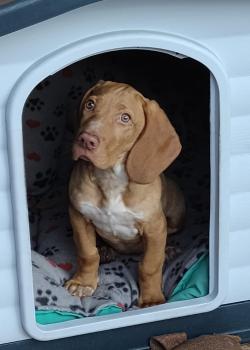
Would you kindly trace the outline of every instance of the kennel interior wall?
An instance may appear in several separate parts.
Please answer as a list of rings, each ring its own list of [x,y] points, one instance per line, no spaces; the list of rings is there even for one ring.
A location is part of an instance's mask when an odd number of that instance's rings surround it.
[[[246,276],[250,276],[250,262],[248,249],[250,237],[250,221],[248,211],[250,204],[250,158],[249,154],[250,108],[249,96],[250,82],[249,44],[250,34],[250,25],[248,15],[250,8],[247,2],[230,3],[225,7],[222,1],[198,4],[193,1],[173,3],[169,1],[158,0],[154,2],[145,1],[142,7],[139,1],[117,2],[113,0],[106,0],[81,8],[0,38],[0,71],[1,83],[0,106],[0,150],[1,163],[0,194],[2,206],[0,225],[2,241],[0,248],[0,279],[5,283],[0,292],[0,318],[1,322],[0,343],[28,338],[27,333],[22,324],[21,317],[25,317],[20,305],[21,290],[24,282],[19,275],[22,258],[16,256],[16,247],[19,243],[21,229],[27,229],[19,196],[21,188],[24,184],[22,159],[16,158],[20,151],[21,127],[21,109],[26,98],[34,86],[45,77],[80,59],[102,52],[124,48],[144,48],[162,51],[166,50],[180,53],[193,58],[206,65],[213,75],[218,85],[219,131],[219,208],[218,274],[223,284],[218,304],[248,300],[250,295],[250,287]],[[30,250],[29,242],[24,243],[24,255]],[[151,315],[148,321],[156,319]],[[199,312],[205,311],[201,308]]]

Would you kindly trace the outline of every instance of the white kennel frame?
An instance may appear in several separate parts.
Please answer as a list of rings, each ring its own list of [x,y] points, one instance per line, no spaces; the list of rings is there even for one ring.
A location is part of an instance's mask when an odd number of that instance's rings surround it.
[[[238,7],[242,7],[242,14],[247,13],[249,6],[240,1],[236,5],[232,5],[226,12],[229,17],[216,18],[213,27],[205,17],[211,15],[213,8],[221,13],[226,10],[221,2],[209,5],[193,7],[196,17],[186,16],[176,4],[171,4],[167,0],[143,1],[143,7],[137,0],[126,0],[126,3],[113,0],[103,0],[0,38],[0,72],[2,90],[0,97],[0,154],[2,161],[1,191],[0,195],[2,206],[0,227],[2,238],[0,249],[0,277],[7,282],[4,289],[0,291],[1,324],[5,324],[8,318],[12,324],[11,331],[7,331],[7,326],[0,330],[0,343],[26,338],[28,335],[43,340],[68,336],[168,318],[209,311],[224,303],[235,302],[249,299],[250,291],[249,283],[243,275],[250,274],[249,259],[247,253],[250,226],[248,209],[250,204],[249,165],[249,119],[250,107],[249,103],[250,79],[249,49],[250,26],[247,16],[242,16],[236,27],[228,25]],[[28,240],[22,240],[29,232],[25,199],[25,182],[23,177],[24,171],[22,152],[22,128],[21,119],[23,104],[32,88],[45,77],[80,59],[107,51],[129,48],[177,52],[203,63],[210,71],[216,82],[211,93],[218,94],[213,107],[215,111],[219,110],[219,180],[219,193],[216,188],[213,194],[219,196],[218,242],[210,242],[218,254],[217,275],[218,285],[210,286],[213,292],[210,296],[191,301],[174,303],[167,305],[167,314],[161,305],[150,309],[90,319],[78,320],[47,326],[36,326],[32,301],[33,296],[31,284],[31,266],[26,264],[30,257],[30,248]],[[16,265],[13,234],[15,230],[17,261]],[[16,271],[19,278],[19,288],[16,283]],[[19,319],[20,306],[22,317],[22,326]],[[190,0],[187,5],[194,6],[195,2]],[[10,165],[10,184],[7,178]],[[186,11],[185,1],[180,2]],[[1,304],[1,300],[7,300],[6,304]],[[226,278],[229,273],[229,284]],[[39,36],[38,42],[33,40]],[[5,134],[7,126],[7,139]]]
[[[13,204],[19,267],[20,283],[19,281],[22,310],[23,325],[28,333],[33,337],[40,340],[47,340],[131,325],[209,311],[220,305],[225,296],[225,292],[222,286],[226,284],[225,252],[219,247],[225,247],[226,240],[222,221],[220,228],[220,246],[214,238],[214,234],[210,234],[212,248],[219,253],[218,262],[214,260],[215,254],[211,253],[210,268],[213,276],[210,280],[210,295],[195,300],[161,305],[153,308],[129,312],[117,315],[111,315],[107,317],[89,318],[58,324],[43,326],[36,324],[34,311],[32,279],[32,272],[30,251],[28,215],[26,204],[26,196],[25,177],[18,174],[25,174],[24,167],[22,146],[23,142],[22,127],[22,112],[24,104],[31,90],[43,79],[70,64],[86,57],[112,50],[118,50],[122,48],[136,48],[152,50],[180,52],[182,54],[198,60],[206,65],[221,84],[222,76],[220,77],[214,57],[208,58],[201,48],[196,48],[194,44],[190,45],[188,41],[156,32],[126,31],[123,32],[101,35],[70,45],[42,59],[30,68],[19,80],[10,96],[7,109],[8,140],[12,173],[11,181],[13,185],[13,193],[14,197]],[[216,157],[211,158],[213,177],[215,177],[215,171]],[[218,230],[215,226],[215,218],[212,214],[210,224],[213,230]],[[211,196],[216,204],[215,186],[211,187]],[[215,138],[211,148],[215,151]],[[220,112],[220,118],[223,119],[223,108]],[[225,198],[222,187],[219,193]],[[213,93],[216,86],[214,82],[212,91]],[[219,268],[218,277],[214,276]],[[139,41],[141,47],[135,45]],[[18,123],[16,115],[20,116]],[[224,89],[222,84],[220,91]],[[21,147],[16,147],[17,143]]]

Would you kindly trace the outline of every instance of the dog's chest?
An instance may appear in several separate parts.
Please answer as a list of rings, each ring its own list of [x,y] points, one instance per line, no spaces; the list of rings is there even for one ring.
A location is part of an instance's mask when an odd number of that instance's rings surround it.
[[[97,229],[98,233],[106,239],[111,240],[117,239],[122,240],[130,240],[135,238],[138,234],[138,230],[136,227],[136,222],[142,219],[143,215],[127,208],[122,199],[122,195],[127,185],[127,177],[124,170],[118,168],[116,173],[99,171],[96,176],[104,196],[102,203],[100,206],[95,205],[91,200],[81,203],[81,213],[92,222]]]

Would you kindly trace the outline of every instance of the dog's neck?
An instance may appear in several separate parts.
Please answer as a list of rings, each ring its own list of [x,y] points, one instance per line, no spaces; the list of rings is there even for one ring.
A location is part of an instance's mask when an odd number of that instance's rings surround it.
[[[111,197],[117,197],[122,195],[126,189],[128,185],[129,181],[125,168],[125,166],[124,162],[120,162],[118,163],[117,163],[112,167],[104,170],[95,168],[93,169],[93,173],[95,182],[98,186],[106,198]]]

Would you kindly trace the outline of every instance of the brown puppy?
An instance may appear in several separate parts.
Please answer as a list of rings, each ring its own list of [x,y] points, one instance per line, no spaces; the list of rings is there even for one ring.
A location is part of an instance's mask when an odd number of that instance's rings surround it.
[[[96,233],[100,235],[109,245],[121,253],[143,253],[143,258],[139,266],[139,284],[140,288],[139,307],[148,306],[165,302],[162,290],[162,269],[164,261],[167,232],[167,223],[169,232],[173,232],[179,229],[183,219],[185,210],[184,200],[181,193],[173,182],[160,177],[161,172],[169,166],[178,155],[181,149],[179,138],[164,112],[155,101],[150,101],[129,85],[107,81],[101,81],[86,93],[81,104],[79,125],[73,148],[73,157],[76,162],[70,179],[69,192],[71,204],[69,210],[78,256],[78,268],[73,278],[66,283],[66,287],[71,294],[81,297],[92,295],[97,287],[98,281],[99,254],[96,245]]]

